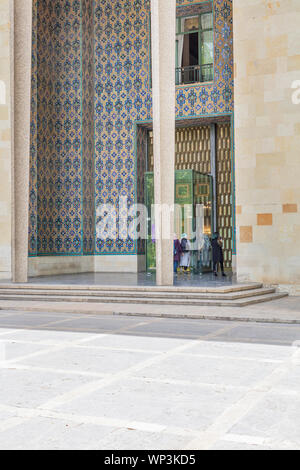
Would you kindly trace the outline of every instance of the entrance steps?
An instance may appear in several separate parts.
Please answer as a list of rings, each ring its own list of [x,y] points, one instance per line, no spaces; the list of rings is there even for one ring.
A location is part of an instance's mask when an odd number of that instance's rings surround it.
[[[0,309],[2,301],[31,302],[67,302],[109,304],[146,304],[170,306],[174,305],[191,306],[236,307],[241,307],[276,300],[287,296],[287,294],[276,292],[276,288],[266,288],[261,284],[254,283],[219,287],[168,287],[146,286],[98,286],[27,284],[0,284]]]

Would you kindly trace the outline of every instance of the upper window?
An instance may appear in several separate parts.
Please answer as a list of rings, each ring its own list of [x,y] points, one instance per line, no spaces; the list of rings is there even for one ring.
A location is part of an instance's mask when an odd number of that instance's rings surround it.
[[[176,85],[213,81],[214,46],[213,33],[213,16],[212,12],[205,12],[205,13],[177,18],[176,31]]]

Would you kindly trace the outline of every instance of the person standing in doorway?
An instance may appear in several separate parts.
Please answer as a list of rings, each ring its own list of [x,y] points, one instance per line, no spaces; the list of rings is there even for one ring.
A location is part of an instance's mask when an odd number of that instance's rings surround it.
[[[223,278],[227,276],[226,275],[224,271],[224,263],[223,246],[223,242],[219,234],[220,233],[215,232],[212,238],[211,246],[212,245],[213,267],[215,277],[216,276],[218,276],[218,267],[220,263]]]
[[[190,268],[191,258],[191,252],[190,254],[191,247],[190,243],[187,237],[187,234],[183,233],[181,237],[181,252],[180,267],[185,271],[183,272],[188,272]]]
[[[179,239],[178,239],[176,234],[174,234],[174,273],[177,273],[178,268],[181,256],[182,251],[181,249],[181,245]]]

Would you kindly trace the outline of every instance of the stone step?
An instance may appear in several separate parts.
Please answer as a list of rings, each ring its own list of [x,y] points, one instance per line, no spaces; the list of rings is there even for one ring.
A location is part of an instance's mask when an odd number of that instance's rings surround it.
[[[229,285],[212,287],[200,287],[174,286],[170,287],[148,286],[102,286],[54,284],[36,284],[30,283],[24,284],[4,283],[0,283],[0,294],[4,291],[8,290],[19,291],[41,291],[48,290],[46,291],[74,292],[78,291],[91,292],[100,292],[98,293],[107,292],[115,293],[124,292],[129,293],[133,292],[168,293],[172,294],[177,293],[224,293],[238,292],[252,290],[256,290],[262,288],[264,284],[258,283],[250,283]]]
[[[90,301],[94,298],[113,297],[132,300],[136,298],[165,299],[196,300],[194,299],[215,300],[234,300],[242,298],[252,297],[275,293],[277,291],[273,288],[264,288],[222,293],[217,293],[180,292],[174,291],[176,292],[151,292],[147,291],[143,292],[135,291],[124,291],[116,292],[101,290],[97,291],[75,290],[61,290],[35,289],[27,290],[23,289],[0,289],[0,299],[16,298],[14,296],[29,296],[32,298],[36,296],[46,296],[50,301],[52,297],[65,297],[66,302],[71,297],[81,297]]]
[[[274,292],[270,293],[248,297],[244,297],[233,300],[216,299],[192,299],[178,298],[168,299],[148,297],[135,297],[134,299],[131,297],[125,297],[75,296],[60,296],[34,295],[0,295],[0,300],[28,301],[45,302],[49,301],[54,302],[69,302],[88,303],[92,302],[101,304],[105,303],[116,304],[140,304],[165,305],[204,306],[216,306],[239,307],[280,299],[287,296],[287,294]]]

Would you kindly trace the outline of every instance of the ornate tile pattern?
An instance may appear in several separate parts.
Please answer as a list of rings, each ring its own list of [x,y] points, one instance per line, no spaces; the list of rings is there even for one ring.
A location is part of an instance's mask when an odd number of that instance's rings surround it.
[[[135,153],[135,120],[150,120],[152,103],[150,90],[149,51],[150,33],[149,29],[150,11],[150,0],[95,0],[95,38],[96,84],[95,88],[96,100],[96,206],[103,204],[112,204],[118,208],[119,197],[127,197],[129,207],[133,204],[136,198],[135,189],[136,176]],[[119,232],[117,240],[105,240],[97,239],[96,246],[96,253],[122,253],[132,254],[136,253],[136,243],[125,233]]]
[[[82,139],[81,116],[81,72],[80,62],[81,26],[80,22],[81,6],[78,0],[67,1],[51,0],[37,1],[37,47],[38,69],[37,73],[38,85],[37,108],[38,135],[37,154],[38,216],[38,234],[37,241],[38,255],[59,254],[81,254],[82,240],[81,174],[82,170],[81,159]]]
[[[37,254],[37,235],[38,231],[37,222],[38,209],[37,202],[37,126],[37,93],[38,89],[37,84],[37,0],[33,0],[32,31],[32,73],[31,86],[32,90],[31,95],[31,122],[30,133],[31,137],[30,146],[30,176],[29,199],[29,254],[33,255]]]
[[[95,229],[100,220],[93,218],[100,204],[112,204],[117,208],[119,197],[127,197],[129,206],[141,199],[142,192],[139,175],[144,167],[139,165],[144,139],[136,133],[136,121],[150,121],[152,117],[152,100],[150,82],[150,0],[42,0],[36,0],[38,4],[37,29],[37,76],[38,80],[37,101],[37,114],[33,102],[32,113],[32,144],[30,222],[30,254],[137,254],[137,244],[122,230],[116,240],[94,239]],[[233,73],[232,0],[214,0],[215,58],[213,83],[178,87],[176,91],[176,116],[178,120],[196,117],[233,113]],[[177,0],[178,7],[202,3],[198,0],[189,1]],[[33,77],[33,90],[36,82]],[[37,216],[37,229],[34,221]]]
[[[95,246],[95,203],[94,180],[95,175],[94,168],[94,82],[95,78],[94,73],[94,4],[93,0],[82,0],[82,210],[83,234],[82,232],[83,242],[83,255],[93,254]]]

